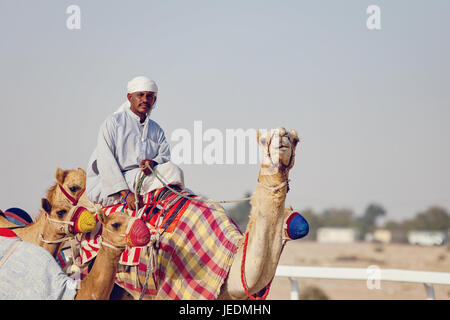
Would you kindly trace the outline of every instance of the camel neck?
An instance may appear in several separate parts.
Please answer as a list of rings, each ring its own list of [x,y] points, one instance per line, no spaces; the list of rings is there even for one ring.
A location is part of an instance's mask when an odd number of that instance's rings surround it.
[[[58,243],[51,244],[45,243],[40,240],[39,235],[42,235],[44,239],[52,241],[60,239],[65,235],[55,235],[54,232],[50,231],[48,227],[48,223],[45,218],[45,214],[41,214],[38,218],[36,222],[23,228],[18,229],[14,230],[17,235],[24,241],[30,242],[42,247],[49,252],[52,256],[56,256],[62,244]]]
[[[286,192],[286,186],[276,192],[272,192],[264,187],[258,185],[251,201],[252,208],[247,229],[249,235],[245,265],[245,274],[247,283],[250,288],[256,288],[260,290],[272,280],[273,270],[275,270],[282,250],[282,238]],[[260,176],[259,182],[263,183],[272,188],[286,180],[283,175],[277,176]]]
[[[37,245],[39,245],[39,234],[43,233],[45,222],[45,217],[42,213],[38,218],[36,222],[25,227],[21,228],[15,229],[15,233],[24,241],[31,242]]]
[[[285,174],[278,172],[271,175],[265,175],[260,173],[257,181],[269,187],[275,187],[287,181],[289,179],[288,178]]]
[[[52,256],[56,257],[62,244],[61,242],[54,243],[50,243],[44,242],[47,241],[51,241],[51,242],[60,240],[65,237],[65,234],[57,234],[55,235],[54,231],[50,229],[48,224],[49,223],[45,224],[41,234],[42,234],[42,239],[39,239],[39,245],[49,252]],[[42,241],[43,238],[45,241]]]
[[[102,245],[97,255],[92,268],[86,278],[82,280],[80,289],[78,291],[76,299],[85,300],[95,299],[96,300],[105,300],[109,299],[114,284],[117,268],[122,250],[117,250],[103,246]]]

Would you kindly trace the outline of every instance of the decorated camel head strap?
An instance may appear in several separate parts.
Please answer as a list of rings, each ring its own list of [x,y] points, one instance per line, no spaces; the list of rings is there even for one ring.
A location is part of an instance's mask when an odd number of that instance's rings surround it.
[[[76,198],[72,197],[64,188],[61,184],[58,184],[58,186],[61,191],[65,196],[72,204],[74,206],[76,206],[80,198],[85,191],[85,188],[84,188],[77,194]]]

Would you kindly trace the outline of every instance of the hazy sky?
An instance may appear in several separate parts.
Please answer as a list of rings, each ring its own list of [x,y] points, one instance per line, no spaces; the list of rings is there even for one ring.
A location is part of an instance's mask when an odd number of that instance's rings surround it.
[[[99,124],[125,100],[127,81],[138,75],[145,75],[157,81],[159,88],[157,107],[151,115],[164,129],[169,140],[174,129],[184,128],[193,133],[194,121],[202,121],[203,129],[274,128],[280,126],[296,129],[302,141],[297,150],[296,166],[291,172],[291,190],[285,202],[300,210],[310,207],[319,211],[329,207],[351,208],[359,215],[372,200],[382,204],[390,217],[397,220],[412,216],[432,205],[440,205],[450,209],[450,35],[450,1],[375,1],[297,1],[60,1],[34,1],[0,0],[0,47],[1,137],[0,141],[1,159],[0,209],[19,206],[36,216],[46,189],[53,183],[56,168],[84,168],[95,146]],[[236,199],[254,189],[259,165],[182,165],[188,187],[217,200]],[[81,30],[68,30],[66,8],[74,3],[81,8]],[[366,8],[373,4],[381,8],[381,30],[368,30]]]

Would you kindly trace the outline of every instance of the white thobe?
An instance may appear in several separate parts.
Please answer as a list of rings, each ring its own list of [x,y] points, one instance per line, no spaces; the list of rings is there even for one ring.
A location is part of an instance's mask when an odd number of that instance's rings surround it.
[[[163,130],[156,122],[147,117],[144,123],[140,123],[140,118],[127,107],[125,110],[114,114],[108,117],[102,125],[99,132],[96,148],[90,158],[87,169],[86,194],[90,201],[107,206],[113,205],[119,203],[121,197],[116,193],[128,189],[135,193],[135,178],[140,169],[139,165],[142,160],[152,160],[160,164],[164,163],[170,160],[170,147],[167,141]],[[149,123],[145,127],[145,122]]]

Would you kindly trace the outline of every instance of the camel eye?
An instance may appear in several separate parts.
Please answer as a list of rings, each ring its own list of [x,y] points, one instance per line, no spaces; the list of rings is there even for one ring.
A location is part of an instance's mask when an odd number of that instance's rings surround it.
[[[61,218],[67,213],[67,210],[61,210],[57,212],[58,217]]]
[[[73,186],[69,188],[72,193],[74,193],[78,191],[79,189],[80,191],[80,187],[76,186]]]
[[[118,230],[120,226],[120,223],[113,223],[112,226],[115,230]]]

